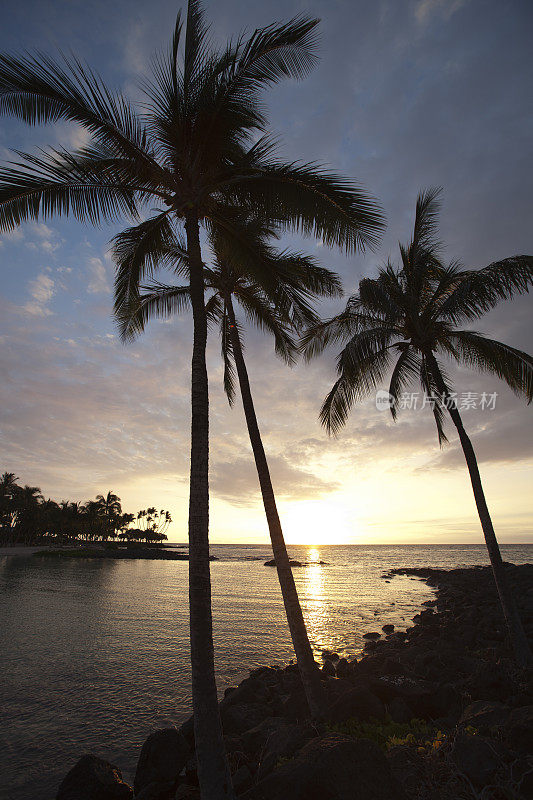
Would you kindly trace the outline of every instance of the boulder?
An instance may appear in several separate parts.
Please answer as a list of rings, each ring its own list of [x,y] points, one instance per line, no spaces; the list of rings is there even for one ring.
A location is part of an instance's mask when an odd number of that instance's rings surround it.
[[[324,661],[329,660],[334,662],[339,660],[339,656],[337,652],[327,650],[323,650],[321,654]]]
[[[533,753],[533,706],[525,706],[523,707],[514,709],[510,714],[504,726],[504,735],[506,740],[510,747],[520,753],[529,754]]]
[[[283,700],[282,707],[282,711],[283,715],[294,721],[303,721],[309,719],[310,715],[309,708],[305,692],[300,684],[297,688],[293,689],[287,697]]]
[[[328,717],[329,721],[333,723],[342,722],[351,718],[355,718],[359,720],[366,721],[373,719],[380,720],[385,717],[385,710],[383,704],[374,694],[362,686],[359,688],[355,688],[341,695],[331,706],[329,710]]]
[[[328,735],[314,739],[302,748],[294,758],[284,763],[245,794],[242,800],[287,800],[338,800],[406,800],[403,790],[392,774],[384,755],[374,743],[337,734]]]
[[[329,702],[332,702],[343,694],[352,690],[354,684],[350,681],[344,678],[329,678],[325,685],[326,694]]]
[[[220,706],[221,717],[223,729],[225,734],[238,735],[256,726],[260,723],[267,717],[271,716],[271,710],[267,705],[260,703],[243,702],[231,704],[227,706]]]
[[[200,793],[198,788],[185,784],[183,784],[178,787],[173,800],[200,800]]]
[[[270,773],[276,766],[280,758],[289,758],[317,733],[310,724],[295,724],[279,718],[272,718],[243,736],[244,746],[248,753],[252,752],[258,766],[257,774],[260,779]]]
[[[336,677],[336,671],[332,661],[326,660],[321,669],[321,673],[326,677]]]
[[[386,624],[382,626],[382,630],[386,635],[391,634],[394,632],[395,628],[394,624]]]
[[[336,674],[339,678],[343,678],[348,676],[351,672],[351,667],[349,663],[346,658],[341,658],[336,665]]]
[[[276,739],[281,736],[286,729],[291,727],[291,723],[283,717],[270,717],[265,719],[256,726],[243,733],[240,739],[243,751],[248,755],[253,756],[262,751],[269,740],[273,738]]]
[[[368,641],[376,641],[380,639],[382,635],[378,632],[368,632],[364,634],[363,633],[363,638]]]
[[[479,736],[469,736],[464,733],[459,733],[455,739],[452,751],[452,757],[458,769],[468,777],[473,784],[481,787],[490,782],[499,765],[500,761],[494,747],[494,744]]]
[[[303,566],[302,562],[300,562],[296,560],[290,560],[288,564],[292,567],[299,567]],[[272,567],[276,567],[276,563],[275,559],[271,559],[263,564],[266,566]]]
[[[177,729],[171,728],[154,732],[147,738],[142,747],[135,774],[134,787],[136,797],[141,795],[148,800],[172,800],[178,784],[179,776],[191,753],[188,743]]]
[[[89,754],[82,757],[67,774],[61,783],[55,800],[131,800],[133,793],[132,788],[123,782],[121,772],[117,767],[94,755]]]
[[[510,710],[506,705],[497,701],[478,700],[466,707],[463,712],[460,719],[460,724],[467,726],[471,726],[479,730],[489,730],[492,728],[498,728],[503,726],[509,716]]]
[[[253,777],[251,772],[247,765],[243,764],[236,771],[232,776],[232,781],[234,789],[237,794],[240,794],[251,786],[253,782]]]

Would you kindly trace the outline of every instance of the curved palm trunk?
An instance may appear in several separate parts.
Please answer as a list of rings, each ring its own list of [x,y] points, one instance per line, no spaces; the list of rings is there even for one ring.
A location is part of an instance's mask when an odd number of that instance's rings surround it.
[[[530,646],[522,624],[511,588],[509,584],[497,539],[494,530],[484,493],[476,457],[471,441],[463,426],[461,417],[454,402],[449,395],[435,358],[432,354],[426,354],[427,360],[439,391],[447,400],[446,404],[459,436],[470,475],[474,496],[491,563],[493,573],[503,612],[518,665],[524,667],[533,665],[533,659]]]
[[[202,800],[233,800],[234,796],[229,768],[225,752],[218,703],[214,667],[208,527],[209,520],[208,462],[209,446],[208,382],[206,364],[207,318],[205,313],[203,267],[201,256],[198,219],[191,215],[185,222],[190,269],[190,289],[194,326],[191,391],[192,407],[190,489],[189,520],[189,588],[192,689],[195,744],[198,774]]]
[[[322,720],[325,711],[324,694],[319,671],[313,656],[290,564],[279,517],[268,465],[256,417],[248,375],[236,326],[231,296],[225,298],[230,324],[230,334],[246,420],[259,480],[280,585],[290,632],[306,696],[312,717],[316,720]]]

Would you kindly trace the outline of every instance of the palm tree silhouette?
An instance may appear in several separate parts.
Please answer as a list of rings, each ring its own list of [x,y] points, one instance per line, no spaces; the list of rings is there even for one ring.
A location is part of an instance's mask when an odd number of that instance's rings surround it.
[[[214,668],[209,557],[208,429],[208,385],[205,355],[207,332],[200,227],[223,226],[231,236],[236,209],[248,208],[293,230],[317,236],[327,245],[335,244],[349,251],[375,242],[383,222],[375,203],[351,183],[310,164],[283,164],[276,158],[273,140],[264,134],[267,122],[261,108],[260,91],[286,77],[303,78],[315,63],[315,19],[300,16],[287,23],[256,30],[250,37],[240,36],[218,51],[210,43],[202,9],[197,0],[189,0],[185,36],[179,14],[170,50],[156,60],[151,80],[145,81],[141,118],[124,96],[109,90],[95,73],[75,59],[57,63],[46,55],[0,56],[0,112],[11,114],[31,124],[68,120],[84,127],[92,135],[88,145],[73,151],[51,149],[37,155],[19,153],[20,164],[0,170],[0,230],[9,230],[26,220],[69,214],[84,222],[115,221],[129,214],[136,221],[122,241],[136,254],[133,282],[147,274],[176,226],[184,226],[191,270],[190,287],[194,331],[191,376],[191,457],[189,519],[189,585],[192,685],[196,750],[201,793],[213,800],[233,796],[219,718]],[[143,211],[150,215],[139,223]]]
[[[294,362],[295,346],[289,332],[318,321],[310,305],[311,298],[318,296],[338,296],[342,294],[340,281],[335,274],[319,266],[311,257],[287,250],[279,252],[268,241],[277,234],[275,228],[250,218],[241,220],[240,242],[246,243],[244,264],[240,259],[243,249],[236,251],[221,230],[215,230],[209,238],[212,260],[210,267],[204,266],[205,284],[210,296],[206,304],[208,319],[219,325],[224,365],[224,387],[231,406],[235,395],[235,366],[257,471],[289,628],[309,707],[313,718],[321,719],[325,711],[322,685],[308,636],[283,535],[267,460],[256,416],[242,345],[242,329],[235,317],[233,298],[238,302],[250,322],[273,336],[277,353],[289,363]],[[190,285],[176,286],[153,282],[127,298],[123,294],[115,307],[121,338],[130,342],[142,331],[153,316],[166,319],[190,306]],[[185,243],[178,237],[164,256],[163,264],[174,264],[174,273],[190,275],[190,270]]]
[[[517,661],[522,667],[532,663],[531,650],[512,595],[486,501],[473,446],[464,428],[450,381],[436,355],[443,356],[458,364],[500,377],[518,395],[533,400],[533,358],[526,353],[476,332],[459,328],[463,323],[478,319],[500,301],[528,291],[533,282],[533,256],[513,256],[478,270],[466,270],[457,261],[445,266],[440,259],[440,245],[436,238],[439,188],[420,193],[417,200],[413,237],[408,247],[400,245],[401,267],[396,269],[391,263],[380,269],[377,278],[360,280],[358,293],[349,299],[345,311],[333,319],[310,328],[303,337],[302,344],[308,358],[319,353],[334,341],[348,341],[338,358],[337,366],[339,377],[322,405],[319,418],[329,432],[335,433],[345,424],[350,408],[381,383],[394,362],[389,390],[392,416],[396,419],[401,392],[412,380],[418,380],[429,397],[439,399],[432,405],[440,444],[446,441],[443,425],[447,409],[457,430],[464,454],[502,608]]]

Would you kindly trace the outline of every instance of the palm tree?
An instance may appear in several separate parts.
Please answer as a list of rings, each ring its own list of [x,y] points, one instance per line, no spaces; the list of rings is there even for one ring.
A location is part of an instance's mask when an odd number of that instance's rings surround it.
[[[146,102],[142,104],[142,119],[122,95],[110,91],[96,74],[76,60],[57,63],[45,56],[0,56],[0,112],[11,114],[31,124],[68,120],[82,125],[92,137],[85,147],[72,151],[52,149],[38,155],[19,153],[19,164],[0,170],[0,230],[9,230],[26,220],[69,214],[94,224],[133,216],[135,223],[121,239],[126,253],[135,253],[133,282],[150,272],[165,241],[183,224],[191,268],[190,287],[193,318],[191,459],[189,519],[189,588],[193,707],[199,781],[203,795],[214,800],[233,796],[219,719],[213,653],[208,527],[209,515],[208,470],[208,385],[205,355],[207,335],[200,229],[218,224],[232,234],[235,209],[248,208],[295,231],[315,235],[327,245],[335,244],[349,251],[375,243],[383,222],[375,202],[353,184],[310,164],[283,164],[276,159],[273,141],[264,135],[266,120],[260,106],[260,90],[286,77],[303,78],[316,61],[314,30],[318,21],[301,16],[283,25],[273,25],[229,42],[225,48],[216,51],[210,44],[201,6],[197,0],[189,0],[183,49],[181,19],[178,15],[170,52],[156,60],[153,78],[145,83]],[[143,211],[150,215],[139,223]]]
[[[336,432],[345,424],[350,407],[374,389],[383,379],[394,362],[389,390],[392,416],[396,419],[401,392],[410,381],[417,380],[431,399],[440,445],[446,441],[443,425],[446,409],[457,430],[464,454],[502,608],[517,661],[522,667],[532,663],[531,650],[520,620],[507,577],[484,494],[474,449],[463,425],[451,384],[437,356],[443,356],[458,364],[500,377],[518,395],[533,400],[533,358],[526,353],[476,332],[458,327],[483,315],[500,301],[528,291],[533,282],[533,256],[513,256],[478,270],[464,269],[457,261],[445,266],[440,259],[440,246],[436,238],[439,188],[420,193],[417,202],[413,238],[408,246],[400,246],[401,269],[389,264],[379,270],[377,279],[361,279],[358,293],[349,299],[345,311],[335,318],[311,328],[302,339],[307,357],[318,354],[327,345],[336,341],[348,341],[338,358],[338,379],[323,403],[319,418],[330,433]]]
[[[312,258],[288,251],[277,252],[269,243],[269,238],[276,235],[276,229],[249,218],[241,221],[241,241],[247,241],[245,264],[221,230],[213,231],[209,241],[213,259],[210,267],[204,267],[206,289],[211,293],[206,305],[209,320],[219,323],[224,365],[224,387],[231,406],[235,395],[234,378],[236,368],[243,405],[258,476],[289,628],[312,718],[321,719],[325,710],[322,684],[309,640],[283,535],[267,460],[256,416],[242,344],[241,327],[235,317],[233,298],[241,305],[249,322],[274,335],[277,353],[289,363],[293,363],[295,347],[288,333],[289,328],[297,330],[317,320],[309,304],[309,299],[316,295],[338,296],[342,294],[340,281],[334,273],[318,266]],[[148,320],[155,316],[166,319],[190,305],[190,288],[153,282],[139,293],[137,286],[130,299],[123,296],[115,307],[122,341],[130,341],[143,331]],[[176,274],[190,273],[185,243],[178,238],[166,254],[164,263],[173,264]]]
[[[110,535],[113,539],[115,535],[116,521],[118,517],[122,512],[121,501],[119,497],[109,490],[106,496],[99,494],[96,498],[96,505],[97,513],[101,516],[103,521],[102,530],[102,539],[107,539]]]

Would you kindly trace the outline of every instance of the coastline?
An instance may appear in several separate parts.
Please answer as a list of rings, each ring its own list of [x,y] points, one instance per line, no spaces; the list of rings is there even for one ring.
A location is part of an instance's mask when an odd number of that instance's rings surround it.
[[[377,641],[367,641],[363,658],[348,660],[324,651],[321,672],[327,699],[327,721],[318,725],[310,722],[297,666],[255,668],[238,686],[228,688],[220,705],[227,750],[237,794],[248,800],[277,800],[285,796],[303,800],[312,791],[343,799],[342,787],[348,778],[361,782],[366,798],[421,798],[472,797],[490,783],[500,787],[501,793],[513,791],[516,797],[531,797],[533,774],[533,676],[514,667],[489,567],[457,569],[401,568],[384,573],[381,578],[393,581],[396,575],[406,575],[425,581],[436,593],[413,618],[414,625],[404,632],[384,631]],[[192,749],[191,719],[180,727],[153,732],[142,747],[134,783],[137,797],[155,797],[166,785],[170,798],[199,798]],[[507,566],[528,632],[533,635],[533,565]],[[72,781],[81,768],[79,762],[68,775]],[[364,784],[369,768],[375,779]],[[375,774],[381,775],[381,784],[376,787]]]
[[[124,547],[114,549],[90,545],[69,546],[71,547],[27,546],[18,545],[11,547],[0,547],[0,558],[12,556],[35,556],[47,558],[76,559],[92,558],[99,559],[113,559],[120,560],[135,559],[185,561],[189,560],[188,554],[165,548],[141,547]],[[211,561],[218,560],[216,556],[210,556]]]

